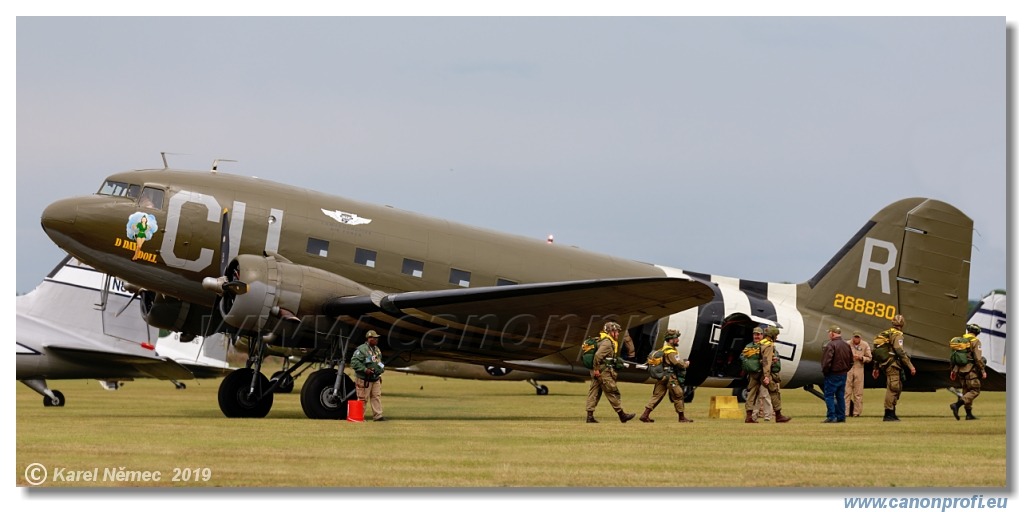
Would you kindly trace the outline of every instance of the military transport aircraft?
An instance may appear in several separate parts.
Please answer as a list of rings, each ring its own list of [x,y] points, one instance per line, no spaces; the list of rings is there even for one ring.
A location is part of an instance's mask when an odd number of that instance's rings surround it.
[[[694,386],[735,387],[740,380],[739,354],[755,326],[769,323],[783,330],[777,345],[783,361],[781,375],[786,387],[809,386],[820,381],[820,353],[827,325],[873,333],[886,328],[897,311],[908,319],[904,343],[919,371],[906,388],[941,389],[948,386],[948,340],[965,329],[973,221],[953,206],[935,199],[907,198],[887,206],[868,221],[814,277],[801,284],[766,283],[698,273],[603,255],[572,247],[505,234],[259,179],[214,172],[173,170],[165,168],[122,172],[107,177],[95,194],[55,201],[42,214],[43,229],[57,245],[94,267],[128,282],[139,291],[148,324],[197,336],[223,332],[250,339],[248,365],[223,379],[218,397],[221,410],[228,417],[264,417],[272,409],[275,385],[260,372],[265,353],[288,349],[300,359],[285,371],[290,375],[303,365],[317,365],[299,392],[302,408],[309,418],[342,419],[354,387],[342,363],[370,328],[384,335],[380,346],[392,368],[429,360],[456,361],[547,374],[587,377],[579,357],[580,342],[611,318],[624,325],[635,341],[637,354],[646,354],[668,327],[687,333],[680,349],[692,361],[686,384]],[[648,372],[631,367],[620,373],[620,380],[643,382]]]
[[[118,315],[130,297],[119,280],[112,279],[68,256],[32,292],[16,298],[16,378],[43,396],[43,406],[65,406],[66,400],[62,393],[47,386],[46,379],[96,379],[110,391],[135,378],[157,378],[171,381],[180,389],[186,387],[182,380],[221,377],[232,371],[225,362],[226,343],[217,344],[218,335],[197,344],[171,342],[169,337],[153,342],[152,330],[135,310]]]

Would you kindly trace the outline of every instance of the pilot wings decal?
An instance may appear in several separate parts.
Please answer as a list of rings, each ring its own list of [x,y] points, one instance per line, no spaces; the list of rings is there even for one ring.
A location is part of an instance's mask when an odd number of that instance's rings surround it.
[[[326,215],[343,224],[350,225],[356,225],[367,224],[371,222],[371,219],[362,218],[354,214],[337,210],[330,211],[322,208],[321,211]]]

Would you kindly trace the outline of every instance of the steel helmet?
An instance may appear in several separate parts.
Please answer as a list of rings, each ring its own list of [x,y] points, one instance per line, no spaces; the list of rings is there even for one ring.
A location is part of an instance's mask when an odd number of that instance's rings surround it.
[[[901,314],[897,314],[893,317],[892,322],[893,326],[902,328],[905,324],[905,319],[903,315]]]
[[[605,323],[602,330],[607,333],[614,331],[622,332],[621,326],[618,323],[610,321]]]
[[[977,335],[981,333],[981,328],[979,325],[975,324],[969,324],[967,327],[967,331],[970,333]]]

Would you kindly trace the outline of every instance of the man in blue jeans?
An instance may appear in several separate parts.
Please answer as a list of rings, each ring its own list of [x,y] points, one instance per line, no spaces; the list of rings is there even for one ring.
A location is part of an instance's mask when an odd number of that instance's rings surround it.
[[[834,423],[845,422],[846,414],[845,390],[847,374],[853,365],[853,355],[850,347],[841,336],[841,329],[833,324],[828,331],[829,341],[824,347],[821,361],[824,378],[823,390],[827,411],[827,417],[824,423]]]

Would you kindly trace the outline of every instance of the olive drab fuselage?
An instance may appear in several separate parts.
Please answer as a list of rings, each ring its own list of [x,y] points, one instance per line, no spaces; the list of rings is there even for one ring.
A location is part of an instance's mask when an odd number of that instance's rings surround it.
[[[918,198],[904,199],[881,210],[811,280],[798,284],[760,282],[682,270],[610,256],[530,238],[505,234],[396,209],[263,180],[220,173],[158,169],[116,173],[105,180],[160,192],[161,204],[143,205],[140,195],[102,193],[56,201],[43,214],[43,227],[54,242],[84,262],[186,309],[210,310],[219,295],[203,284],[204,278],[220,279],[225,262],[265,260],[260,291],[282,305],[264,308],[286,319],[291,307],[310,314],[334,298],[396,293],[623,278],[684,278],[710,289],[700,305],[669,314],[617,319],[638,344],[637,353],[647,354],[668,328],[682,331],[679,353],[691,362],[685,384],[719,387],[740,386],[739,354],[756,326],[769,323],[782,330],[775,347],[781,361],[780,377],[785,388],[821,382],[819,334],[831,323],[852,331],[878,332],[898,310],[915,326],[906,336],[906,350],[922,369],[935,370],[934,377],[922,376],[907,386],[945,387],[948,378],[949,332],[963,328],[967,301],[972,221],[957,209],[940,201]],[[513,347],[505,357],[497,350],[478,356],[443,351],[440,358],[489,364],[496,361],[519,370],[586,377],[589,372],[579,361],[581,336],[567,343],[554,363],[551,347]],[[128,222],[139,212],[151,217],[158,227],[140,244],[129,235]],[[627,367],[619,380],[647,381],[647,371]],[[601,324],[593,322],[588,332],[594,337]]]

